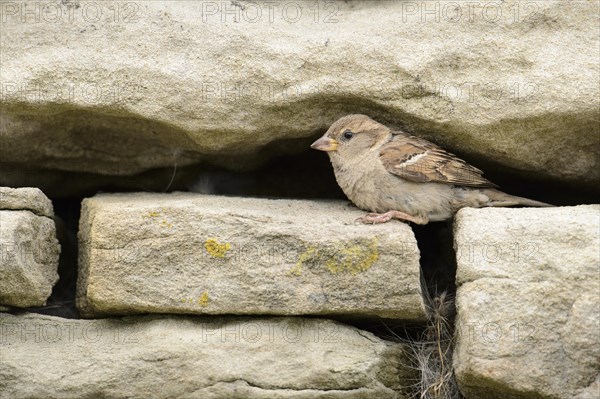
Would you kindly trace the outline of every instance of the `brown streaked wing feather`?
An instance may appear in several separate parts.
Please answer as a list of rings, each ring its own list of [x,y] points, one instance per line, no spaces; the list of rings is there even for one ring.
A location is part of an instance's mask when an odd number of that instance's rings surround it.
[[[497,187],[493,183],[483,177],[483,172],[450,153],[425,140],[416,137],[400,134],[396,134],[391,141],[383,146],[380,152],[380,158],[383,164],[389,172],[405,179],[415,182],[432,182],[477,187]]]

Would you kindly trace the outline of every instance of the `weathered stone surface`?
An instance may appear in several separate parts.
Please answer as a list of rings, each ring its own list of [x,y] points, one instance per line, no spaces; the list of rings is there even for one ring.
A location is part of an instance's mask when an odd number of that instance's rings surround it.
[[[455,223],[455,245],[458,263],[457,322],[459,333],[455,351],[454,365],[460,388],[467,398],[561,398],[586,397],[598,387],[597,377],[600,373],[600,227],[600,205],[584,205],[573,207],[534,209],[462,209],[457,215]]]
[[[32,187],[18,188],[0,187],[0,210],[28,210],[40,216],[53,217],[54,213],[52,203],[44,194],[40,189]]]
[[[0,210],[0,304],[24,307],[43,305],[50,295],[54,285],[58,279],[58,264],[60,252],[60,247],[56,235],[55,223],[52,218],[35,214],[28,210]],[[51,215],[52,209],[46,197],[35,189],[13,191],[2,189],[1,194],[9,193],[0,202],[0,207],[6,207],[10,209],[16,209],[20,207],[28,207],[41,214]]]
[[[578,394],[574,399],[596,399],[600,397],[600,375],[598,375],[595,381],[589,386]]]
[[[402,388],[407,386],[410,374],[402,345],[381,340],[370,333],[329,320],[293,318],[197,318],[169,316],[133,317],[121,319],[73,320],[37,315],[15,316],[0,313],[0,399],[39,398],[177,398],[286,399],[403,398]]]
[[[164,194],[138,194],[102,195],[84,200],[80,222],[78,305],[85,315],[142,313],[257,314],[298,315],[303,314],[328,314],[362,316],[377,316],[410,320],[423,320],[425,316],[420,287],[419,252],[410,226],[397,222],[373,226],[353,222],[365,213],[340,201],[316,201],[274,200],[212,196],[186,193]]]
[[[23,167],[56,170],[60,182],[62,170],[109,175],[131,175],[155,168],[188,165],[203,160],[242,168],[258,160],[258,151],[273,141],[311,137],[344,114],[362,112],[384,122],[403,125],[474,161],[486,161],[513,172],[583,184],[600,181],[597,99],[600,82],[597,1],[560,2],[552,1],[413,2],[368,0],[308,3],[293,1],[247,3],[222,1],[185,2],[163,1],[112,3],[85,1],[38,3],[8,2],[2,3],[2,78],[0,158],[15,170],[0,177],[15,184],[36,182],[18,172]],[[307,148],[305,141],[277,148]],[[260,152],[261,157],[273,155],[273,150]]]

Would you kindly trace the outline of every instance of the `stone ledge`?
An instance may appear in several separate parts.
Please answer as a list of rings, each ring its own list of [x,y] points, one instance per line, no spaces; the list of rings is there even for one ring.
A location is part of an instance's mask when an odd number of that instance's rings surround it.
[[[68,171],[110,175],[132,175],[157,168],[179,166],[205,162],[250,167],[264,148],[270,157],[279,154],[264,145],[280,140],[307,138],[345,114],[366,111],[376,118],[404,124],[468,158],[493,162],[506,170],[588,186],[600,181],[598,158],[597,88],[599,84],[597,40],[598,23],[596,1],[530,1],[525,8],[518,0],[496,1],[490,14],[488,2],[448,2],[432,14],[425,2],[365,1],[318,3],[318,10],[301,2],[254,3],[243,11],[222,1],[198,3],[163,1],[132,2],[118,18],[108,3],[81,1],[75,7],[69,2],[57,3],[58,18],[46,21],[43,2],[33,13],[21,2],[10,3],[3,15],[3,36],[21,39],[3,42],[3,89],[0,129],[3,133],[0,159],[17,167],[12,182],[31,181],[32,173],[21,177],[20,168],[35,168],[46,175],[37,182],[59,192],[67,175],[82,192],[90,177],[63,174]],[[106,17],[91,26],[86,13],[91,7]],[[291,24],[286,12],[289,4],[302,15]],[[259,20],[249,21],[249,14],[259,6]],[[65,57],[64,42],[69,41],[69,56]],[[497,12],[498,19],[491,23],[489,15]],[[136,21],[122,20],[130,12]],[[173,43],[190,51],[175,51]],[[104,51],[109,36],[111,52]]]
[[[0,187],[0,210],[28,210],[39,216],[43,216],[52,218],[54,215],[52,203],[40,189],[31,187],[20,188]]]
[[[153,316],[95,320],[72,320],[31,314],[18,316],[0,314],[0,348],[2,355],[0,366],[0,399],[109,397],[214,399],[218,398],[261,399],[272,398],[289,399],[360,399],[366,398],[395,399],[405,398],[403,390],[410,382],[412,374],[402,345],[382,340],[370,333],[326,319],[280,318],[207,318],[172,316]],[[43,353],[46,361],[41,361],[34,353]]]
[[[363,213],[341,201],[315,201],[277,200],[208,196],[186,193],[169,194],[139,194],[101,195],[83,201],[79,235],[80,244],[78,306],[84,316],[147,313],[312,315],[350,315],[358,317],[381,317],[417,321],[426,319],[420,284],[419,252],[410,226],[397,222],[374,226],[353,223]]]

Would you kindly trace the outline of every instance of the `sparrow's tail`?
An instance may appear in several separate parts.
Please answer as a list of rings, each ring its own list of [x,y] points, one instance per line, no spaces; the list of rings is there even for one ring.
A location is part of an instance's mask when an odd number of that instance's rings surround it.
[[[482,192],[490,198],[488,206],[497,207],[519,206],[534,207],[550,207],[555,206],[550,204],[521,197],[510,195],[500,191],[493,189],[487,189]]]

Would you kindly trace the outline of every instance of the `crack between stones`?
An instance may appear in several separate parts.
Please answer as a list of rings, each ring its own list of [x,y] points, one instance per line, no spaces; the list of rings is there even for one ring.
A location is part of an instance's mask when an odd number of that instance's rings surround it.
[[[47,215],[39,213],[31,209],[21,208],[21,209],[1,208],[0,207],[0,211],[5,211],[24,212],[28,212],[33,215],[35,216],[42,217],[53,221],[55,220]]]
[[[339,392],[348,392],[366,390],[372,390],[372,388],[368,387],[351,388],[345,389],[341,388],[331,389],[302,388],[281,387],[275,386],[261,386],[242,378],[235,378],[237,379],[225,380],[219,381],[212,384],[196,390],[196,392],[214,387],[218,387],[220,383],[221,384],[230,384],[243,383],[249,387],[259,389],[265,391],[281,391],[304,392],[310,393],[311,392],[328,392],[332,393]],[[383,386],[383,387],[391,390],[393,389],[388,387]],[[186,392],[186,397],[188,397]]]
[[[373,343],[377,343],[381,342],[378,340],[374,340],[372,336],[368,336],[371,334],[369,334],[365,331],[360,329],[357,329],[358,334]]]
[[[449,397],[460,399],[464,398],[458,389],[452,366],[456,327],[455,296],[457,290],[456,277],[456,255],[453,244],[453,234],[452,223],[431,223],[424,226],[413,226],[413,230],[420,254],[420,276],[422,297],[426,310],[427,322],[422,334],[413,342],[408,343],[412,347],[412,356],[418,371],[420,380],[413,389],[413,394],[417,397],[429,397],[431,388],[440,389]]]

